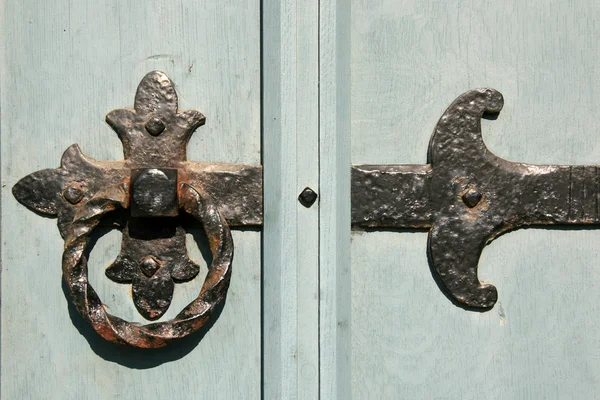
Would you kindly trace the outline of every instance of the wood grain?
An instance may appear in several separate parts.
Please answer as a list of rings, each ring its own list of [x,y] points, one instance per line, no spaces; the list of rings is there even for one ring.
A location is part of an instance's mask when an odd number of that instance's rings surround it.
[[[600,256],[597,250],[600,230],[527,229],[506,234],[484,250],[479,269],[481,279],[496,284],[500,298],[494,309],[485,313],[468,312],[452,305],[435,284],[426,261],[426,233],[360,232],[352,233],[352,398],[521,399],[594,399],[600,396],[599,344]],[[483,121],[484,140],[494,153],[509,160],[545,164],[597,164],[600,158],[597,115],[600,104],[598,23],[600,7],[596,1],[529,2],[353,0],[352,11],[352,163],[425,163],[429,138],[438,118],[457,95],[471,88],[492,87],[504,93],[505,107],[496,121]]]
[[[131,107],[137,84],[146,72],[157,68],[167,73],[178,87],[180,108],[196,108],[207,116],[207,124],[196,132],[189,145],[188,158],[200,161],[219,161],[260,164],[260,3],[256,0],[228,2],[196,1],[121,1],[91,2],[8,0],[2,2],[1,126],[2,174],[2,309],[1,395],[3,399],[36,398],[77,399],[208,398],[259,398],[261,394],[261,294],[260,233],[252,231],[234,232],[235,250],[232,282],[225,308],[217,321],[200,342],[196,339],[160,351],[136,352],[106,344],[98,338],[69,306],[61,287],[60,263],[62,247],[55,220],[41,218],[18,204],[9,191],[18,179],[37,169],[57,167],[63,150],[76,141],[87,155],[100,159],[122,159],[122,147],[115,133],[104,123],[104,113],[116,108]],[[113,231],[101,237],[92,253],[90,279],[114,314],[136,321],[142,321],[132,305],[129,286],[116,284],[103,277],[103,268],[119,253],[120,233]],[[171,318],[198,293],[204,275],[176,288],[175,299],[165,318]],[[192,256],[203,259],[191,239]]]
[[[138,80],[151,69],[165,70],[179,88],[181,108],[195,108],[206,114],[207,122],[190,141],[190,160],[260,163],[261,107],[260,3],[256,0],[224,2],[139,1],[74,4],[64,1],[5,0],[2,4],[1,124],[2,188],[2,310],[1,397],[6,398],[261,398],[261,366],[264,398],[339,398],[597,398],[600,394],[598,303],[598,230],[523,230],[505,235],[485,250],[480,263],[481,278],[495,283],[501,295],[497,306],[488,313],[469,313],[452,305],[440,292],[428,271],[425,233],[349,232],[349,163],[424,163],[431,129],[447,105],[466,89],[490,85],[503,93],[507,103],[498,121],[484,121],[485,141],[494,152],[508,159],[532,163],[591,164],[599,162],[596,115],[599,105],[599,6],[595,1],[529,2],[376,0],[263,2],[263,46],[265,202],[264,269],[261,274],[261,235],[255,231],[234,232],[236,251],[230,295],[220,318],[201,341],[188,341],[178,349],[142,354],[104,345],[70,309],[61,288],[60,257],[62,246],[54,220],[43,219],[19,206],[9,192],[16,180],[38,168],[57,167],[62,150],[77,141],[88,155],[101,159],[122,158],[120,142],[102,120],[106,111],[131,105]],[[118,253],[121,235],[113,230],[98,239],[90,260],[90,279],[116,315],[142,322],[131,303],[129,288],[104,279],[103,269]],[[196,294],[203,276],[180,286],[166,318],[170,318]],[[320,192],[319,204],[305,210],[295,198],[306,185]],[[261,356],[261,275],[264,294]],[[202,257],[190,239],[192,256]]]
[[[320,310],[319,344],[320,348],[320,399],[350,399],[351,379],[350,324],[351,320],[350,251],[350,99],[350,10],[348,1],[338,0],[320,1],[319,25],[319,156],[321,197],[319,218],[320,224],[319,236],[320,252],[319,262]]]
[[[263,2],[263,50],[264,120],[263,143],[265,217],[263,259],[263,345],[264,350],[263,395],[265,399],[309,399],[318,397],[319,381],[319,309],[318,290],[319,244],[319,202],[306,209],[296,198],[307,185],[319,194],[318,109],[318,50],[317,3],[309,0],[275,1]]]

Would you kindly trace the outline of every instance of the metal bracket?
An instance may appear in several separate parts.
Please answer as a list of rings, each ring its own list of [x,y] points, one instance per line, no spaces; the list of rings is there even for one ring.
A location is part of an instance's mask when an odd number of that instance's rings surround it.
[[[483,248],[500,235],[523,226],[559,224],[591,225],[600,223],[599,216],[600,180],[598,166],[570,166],[534,165],[507,161],[496,156],[487,149],[481,134],[481,119],[485,113],[499,113],[503,106],[503,96],[495,89],[476,89],[462,94],[447,109],[436,126],[429,145],[428,165],[361,165],[352,167],[352,226],[359,228],[413,228],[429,230],[428,250],[433,272],[441,286],[457,304],[467,308],[486,309],[493,307],[497,300],[497,289],[490,284],[480,282],[477,275],[478,261]]]
[[[98,161],[83,155],[77,144],[68,148],[63,155],[60,168],[42,170],[26,176],[13,187],[13,193],[17,200],[29,208],[44,215],[58,218],[58,228],[65,242],[63,257],[63,275],[76,308],[101,336],[110,341],[145,348],[163,347],[171,340],[184,337],[200,328],[209,320],[214,309],[224,301],[230,281],[233,244],[229,227],[262,225],[262,166],[189,162],[186,157],[186,147],[192,133],[206,121],[204,115],[194,110],[178,111],[176,92],[170,79],[163,72],[155,71],[147,74],[139,84],[135,98],[134,109],[118,109],[107,114],[106,121],[115,130],[123,144],[125,161]],[[109,223],[123,228],[122,252],[106,270],[106,276],[117,282],[132,284],[133,300],[138,310],[146,319],[155,320],[162,316],[171,303],[175,282],[191,280],[199,273],[199,266],[188,258],[180,210],[198,220],[206,230],[213,259],[199,296],[172,320],[143,325],[131,323],[109,314],[89,282],[87,275],[87,256],[89,237],[99,223]]]

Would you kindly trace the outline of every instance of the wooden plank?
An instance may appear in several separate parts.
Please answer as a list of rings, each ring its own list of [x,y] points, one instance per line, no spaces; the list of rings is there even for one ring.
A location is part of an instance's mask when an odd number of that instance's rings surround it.
[[[296,277],[298,284],[298,321],[297,325],[298,345],[298,399],[317,399],[319,395],[319,233],[320,226],[319,217],[320,203],[318,199],[311,207],[307,208],[296,201],[298,223],[297,230],[298,256]],[[317,150],[319,133],[319,71],[318,2],[311,0],[297,1],[297,67],[296,74],[298,99],[296,128],[297,152],[298,160],[297,165],[296,198],[306,186],[320,194],[319,175],[319,154]]]
[[[309,208],[302,206],[296,198],[306,185],[319,192],[318,173],[319,169],[317,145],[318,137],[318,70],[317,3],[307,0],[289,1],[268,1],[263,4],[263,83],[264,87],[263,116],[263,146],[265,215],[263,261],[263,344],[264,348],[263,395],[265,399],[305,399],[318,397],[318,210],[318,203]]]
[[[351,386],[350,345],[350,252],[350,94],[350,3],[342,0],[320,1],[319,14],[319,109],[320,113],[319,122],[320,186],[321,192],[319,220],[320,224],[319,238],[320,248],[320,325],[319,329],[320,357],[320,399],[349,399]]]
[[[496,285],[500,298],[493,310],[485,313],[467,312],[451,304],[434,283],[426,258],[427,233],[361,232],[352,233],[352,394],[354,398],[533,399],[596,398],[600,396],[599,342],[600,276],[598,271],[600,230],[526,229],[504,235],[485,249],[479,264],[480,278]],[[598,21],[600,6],[596,1],[529,2],[513,1],[473,1],[353,0],[352,11],[352,163],[425,163],[428,141],[437,120],[454,98],[470,88],[490,86],[503,92],[506,105],[497,120],[483,122],[484,139],[493,153],[510,160],[534,163],[571,164],[596,164],[600,158],[596,115],[600,106]]]
[[[76,141],[88,155],[101,159],[122,159],[121,143],[104,122],[104,114],[112,109],[132,106],[136,86],[147,71],[163,69],[176,83],[181,108],[196,108],[208,116],[206,125],[198,130],[189,144],[189,159],[201,161],[219,161],[260,164],[260,5],[258,0],[242,0],[227,3],[208,1],[118,1],[77,3],[66,1],[7,0],[2,2],[1,126],[2,174],[2,309],[1,398],[33,398],[88,399],[195,398],[261,398],[260,233],[255,231],[234,232],[236,251],[228,299],[221,316],[201,340],[193,339],[163,350],[140,352],[113,346],[100,340],[69,306],[61,287],[60,267],[62,246],[55,220],[43,219],[16,203],[9,190],[18,179],[37,169],[58,166],[62,151]],[[131,302],[129,286],[114,283],[103,277],[103,268],[119,253],[120,232],[110,232],[99,240],[90,258],[90,280],[112,312],[125,318],[142,322]],[[166,318],[172,317],[199,291],[203,275],[187,284],[178,285],[173,303]],[[195,259],[203,259],[192,240],[190,246]]]

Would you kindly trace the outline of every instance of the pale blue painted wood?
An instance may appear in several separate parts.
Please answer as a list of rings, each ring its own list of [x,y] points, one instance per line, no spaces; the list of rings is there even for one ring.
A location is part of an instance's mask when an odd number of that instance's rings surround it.
[[[350,281],[350,102],[350,3],[342,0],[327,0],[319,2],[319,80],[319,154],[321,199],[319,219],[320,223],[319,237],[320,317],[319,337],[320,355],[320,399],[349,399],[351,394],[350,307],[351,290]]]
[[[354,1],[350,25],[350,5],[344,1],[319,3],[319,98],[315,100],[316,80],[316,5],[309,2],[263,3],[264,129],[266,210],[263,327],[265,398],[311,398],[318,386],[312,371],[318,354],[321,398],[537,398],[597,398],[597,287],[595,246],[599,235],[594,231],[519,231],[503,237],[483,252],[480,275],[500,287],[499,306],[485,314],[468,313],[451,305],[433,283],[425,258],[425,234],[355,233],[352,237],[352,269],[350,275],[349,228],[350,98],[352,102],[352,163],[423,163],[430,132],[442,111],[461,91],[478,86],[494,86],[505,94],[508,104],[499,120],[485,123],[487,145],[503,157],[529,162],[596,163],[598,158],[593,116],[597,107],[598,6],[590,1],[557,3],[551,7],[517,3]],[[165,69],[179,86],[181,106],[201,109],[209,120],[191,141],[190,156],[193,160],[259,162],[260,103],[259,68],[259,12],[257,3],[184,5],[163,2],[88,4],[84,7],[11,1],[3,2],[4,47],[2,57],[2,263],[2,397],[7,398],[138,398],[155,396],[257,398],[260,394],[260,244],[257,232],[236,232],[235,273],[226,309],[201,343],[170,355],[145,355],[107,351],[99,356],[73,327],[59,285],[60,240],[53,220],[43,220],[18,206],[8,191],[17,179],[35,169],[57,166],[61,151],[76,140],[92,157],[121,158],[120,144],[103,122],[104,111],[130,105],[137,81],[151,68]],[[136,320],[126,287],[106,281],[101,267],[91,270],[91,279],[114,313]],[[118,253],[119,235],[114,231],[98,241],[90,265],[104,265]],[[304,210],[295,199],[305,184],[319,190],[320,206]],[[171,314],[196,295],[198,281],[180,287]],[[316,339],[316,254],[319,258],[319,354]],[[317,118],[320,174],[318,183],[314,166]],[[318,243],[314,241],[317,217],[320,224]]]
[[[263,260],[263,342],[264,350],[263,395],[265,399],[307,399],[318,398],[319,313],[318,290],[319,202],[307,209],[297,201],[298,194],[308,185],[319,193],[318,110],[318,14],[317,3],[308,0],[288,1],[267,1],[263,3],[263,83],[264,87],[263,118],[264,207],[265,213]]]
[[[351,340],[352,396],[356,399],[481,399],[595,399],[600,397],[600,324],[598,316],[600,309],[599,230],[568,231],[531,229],[506,234],[485,249],[480,262],[480,279],[494,283],[499,291],[499,303],[487,313],[467,312],[451,304],[434,283],[426,258],[426,233],[358,232],[352,233],[352,305]],[[425,163],[428,140],[437,120],[456,96],[469,89],[488,85],[503,92],[506,106],[496,121],[483,121],[484,138],[490,150],[507,159],[535,163],[597,164],[600,160],[599,124],[596,117],[600,104],[598,23],[600,5],[595,1],[526,2],[516,1],[441,1],[356,0],[352,1],[352,163]]]
[[[284,221],[294,218],[294,206],[291,206],[289,188],[286,203],[280,202],[284,195],[284,180],[294,176],[295,168],[285,168],[282,153],[295,162],[295,157],[283,148],[290,140],[284,141],[283,137],[285,133],[282,128],[285,111],[283,100],[284,75],[281,63],[283,42],[282,19],[282,4],[274,1],[265,3],[262,12],[263,24],[262,29],[264,41],[262,48],[263,68],[262,72],[263,80],[263,190],[264,212],[263,243],[269,243],[268,247],[263,247],[263,268],[262,272],[263,302],[262,340],[263,346],[263,394],[268,398],[279,399],[296,391],[297,387],[296,371],[294,357],[296,347],[295,336],[291,336],[292,344],[284,335],[292,331],[296,312],[294,303],[291,308],[287,302],[296,300],[287,296],[284,290],[296,282],[283,279],[290,276],[288,264],[285,264],[286,248],[295,245],[295,229],[291,230],[286,238]],[[287,321],[286,316],[291,314],[293,318]]]
[[[298,340],[298,399],[319,399],[319,235],[320,223],[319,219],[320,199],[308,209],[296,200],[297,214],[297,250],[298,314],[297,332]],[[315,192],[320,193],[319,154],[317,150],[319,139],[319,31],[318,23],[319,3],[313,0],[297,1],[297,36],[296,40],[297,62],[296,78],[298,95],[296,133],[298,163],[297,168],[296,197],[306,187],[312,188]]]
[[[164,71],[175,81],[179,94],[180,107],[202,110],[208,121],[191,139],[188,155],[193,160],[260,164],[260,3],[256,0],[228,2],[140,1],[77,2],[59,1],[9,0],[2,2],[1,121],[2,181],[2,307],[1,398],[6,399],[52,399],[261,398],[261,240],[259,231],[234,232],[236,251],[228,300],[220,317],[200,342],[192,340],[166,350],[138,352],[107,346],[75,315],[71,321],[67,301],[61,288],[61,253],[63,245],[54,220],[41,218],[18,204],[9,191],[18,179],[37,169],[58,167],[62,151],[76,141],[87,155],[101,159],[122,159],[121,143],[104,121],[104,114],[114,108],[131,107],[136,86],[145,73],[156,68]],[[113,313],[141,322],[132,304],[128,286],[112,283],[103,277],[103,268],[119,253],[120,234],[114,231],[100,239],[90,257],[90,279]],[[185,285],[178,285],[168,317],[173,315],[199,291],[203,275]],[[197,249],[191,253],[199,258]]]

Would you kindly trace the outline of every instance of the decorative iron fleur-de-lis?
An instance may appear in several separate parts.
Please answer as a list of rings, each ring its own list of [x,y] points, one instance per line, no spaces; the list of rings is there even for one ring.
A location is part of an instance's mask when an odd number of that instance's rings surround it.
[[[229,226],[262,225],[262,166],[198,163],[186,161],[186,147],[192,133],[206,121],[204,115],[194,110],[178,111],[176,92],[170,79],[163,72],[155,71],[147,74],[138,86],[133,109],[117,109],[106,115],[106,121],[117,133],[123,144],[125,161],[100,161],[84,156],[77,145],[70,146],[63,155],[60,168],[43,170],[28,175],[14,186],[13,193],[22,204],[45,215],[58,217],[58,226],[65,243],[63,258],[63,273],[75,306],[101,336],[112,341],[140,347],[161,347],[200,328],[209,318],[216,306],[224,301],[230,281],[233,246]],[[89,237],[93,229],[114,211],[120,211],[121,217],[110,220],[123,228],[121,255],[106,269],[106,276],[117,282],[132,284],[133,301],[141,314],[149,320],[159,319],[170,306],[175,282],[190,280],[198,274],[199,266],[188,257],[185,240],[185,231],[181,224],[180,210],[195,217],[201,222],[208,237],[213,260],[198,298],[191,303],[173,320],[143,325],[130,323],[109,314],[88,281],[86,253]]]

